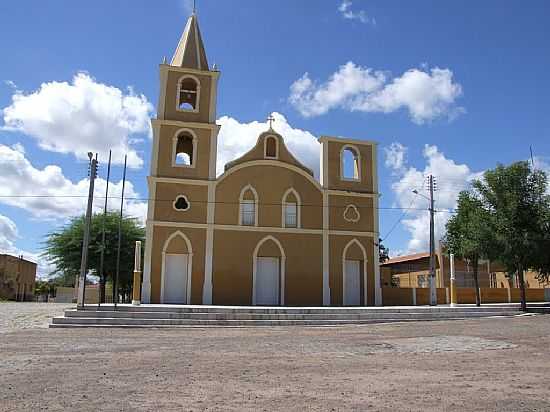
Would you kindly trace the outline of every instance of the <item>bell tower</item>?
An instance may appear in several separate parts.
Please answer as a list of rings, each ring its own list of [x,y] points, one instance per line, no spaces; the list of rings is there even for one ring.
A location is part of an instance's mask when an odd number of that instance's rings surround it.
[[[219,127],[215,124],[216,113],[217,84],[220,72],[209,66],[196,14],[194,12],[189,18],[174,54],[169,65],[165,60],[160,66],[160,93],[157,116],[152,122],[154,135],[154,142],[151,166],[151,176],[160,177],[210,180],[215,179],[217,138]]]

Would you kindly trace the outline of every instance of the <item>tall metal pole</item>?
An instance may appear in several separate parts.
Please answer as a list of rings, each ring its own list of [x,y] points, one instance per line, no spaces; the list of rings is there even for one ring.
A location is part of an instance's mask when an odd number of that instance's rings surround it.
[[[452,308],[453,307],[456,306],[457,302],[456,279],[455,264],[455,262],[454,253],[450,253],[450,296],[451,300],[450,304]]]
[[[105,230],[107,211],[108,194],[110,175],[111,162],[111,158],[112,154],[110,149],[109,153],[109,157],[107,173],[106,187],[104,207],[104,214],[102,224],[102,241],[101,245],[100,266],[100,271],[99,269],[100,277],[100,290],[98,306],[104,303],[105,297],[105,293],[106,277],[104,271],[105,238],[106,236]]]
[[[94,187],[95,179],[97,175],[97,153],[96,155],[96,159],[93,159],[93,155],[90,151],[88,154],[90,161],[90,179],[88,201],[84,229],[81,264],[79,279],[79,285],[77,301],[77,307],[83,310],[85,301],[85,286],[88,258],[88,252],[91,220],[93,201]]]
[[[437,293],[435,281],[435,270],[435,245],[434,222],[434,196],[433,198],[434,184],[433,175],[429,175],[429,180],[430,202],[430,305],[434,306],[437,305]]]
[[[113,301],[116,308],[118,301],[118,284],[120,268],[121,243],[122,228],[123,208],[124,196],[126,173],[127,159],[127,155],[125,155],[124,163],[123,178],[122,192],[121,197],[120,214],[118,228],[118,244],[117,253],[116,274],[114,287],[113,289],[114,297]]]

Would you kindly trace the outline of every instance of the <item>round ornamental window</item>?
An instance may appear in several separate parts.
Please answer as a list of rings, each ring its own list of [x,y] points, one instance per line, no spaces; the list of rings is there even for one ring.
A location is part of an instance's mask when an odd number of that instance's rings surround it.
[[[358,209],[355,205],[351,204],[345,208],[343,215],[344,220],[348,222],[357,223],[360,219],[360,214]]]
[[[190,205],[188,199],[183,195],[179,195],[173,203],[173,208],[178,211],[187,211],[190,207]]]

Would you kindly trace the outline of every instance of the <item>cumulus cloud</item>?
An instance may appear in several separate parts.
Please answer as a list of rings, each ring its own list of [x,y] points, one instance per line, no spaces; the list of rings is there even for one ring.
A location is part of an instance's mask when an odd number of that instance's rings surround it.
[[[48,151],[73,154],[79,159],[87,159],[87,152],[98,152],[101,158],[107,158],[109,149],[113,149],[113,162],[121,164],[124,154],[128,153],[128,166],[136,168],[142,166],[143,160],[129,140],[140,134],[150,134],[150,117],[154,108],[144,95],[138,95],[130,88],[125,92],[115,87],[100,83],[85,73],[77,73],[71,83],[54,81],[42,84],[38,90],[27,94],[17,89],[13,95],[11,104],[3,110],[4,130],[21,132],[35,139],[41,148]]]
[[[441,211],[435,214],[435,227],[436,239],[441,239],[445,232],[445,226],[451,215],[448,211],[456,208],[458,193],[462,190],[468,189],[471,181],[482,177],[482,172],[474,172],[466,164],[457,164],[454,160],[447,158],[436,146],[424,145],[423,156],[426,165],[422,171],[408,165],[405,158],[400,155],[408,149],[399,143],[394,143],[384,150],[386,157],[386,166],[392,170],[395,181],[391,185],[398,207],[420,209],[426,208],[426,210],[411,210],[407,213],[407,217],[402,221],[404,227],[410,236],[405,253],[424,251],[429,250],[429,222],[428,201],[423,197],[416,195],[411,191],[416,190],[424,196],[428,196],[426,181],[426,177],[431,174],[436,177],[438,189],[435,193],[435,209]]]
[[[462,86],[453,80],[453,72],[448,69],[433,68],[429,70],[416,68],[408,70],[400,76],[391,79],[383,72],[359,66],[350,61],[342,66],[325,82],[320,84],[312,80],[307,72],[290,86],[289,103],[305,117],[319,116],[337,108],[346,110],[373,113],[390,113],[402,109],[408,110],[411,120],[419,125],[441,117],[453,118],[464,112],[464,108],[455,105],[456,101],[462,94]]]
[[[15,248],[14,243],[18,236],[18,231],[16,225],[12,220],[5,216],[0,214],[0,253],[10,253]]]
[[[375,25],[377,20],[368,16],[365,10],[352,11],[352,7],[353,3],[351,0],[342,0],[338,8],[338,10],[344,19],[352,20],[356,20],[360,22],[365,24],[369,23]]]
[[[391,168],[394,172],[400,172],[403,168],[405,164],[406,160],[407,147],[398,142],[395,142],[384,148],[385,158],[385,163],[386,167]]]
[[[268,130],[268,126],[266,122],[259,122],[255,121],[248,123],[241,123],[237,120],[228,116],[224,116],[216,121],[222,126],[218,137],[217,168],[217,175],[223,173],[224,165],[228,162],[237,158],[245,153],[255,145],[260,134]],[[307,131],[292,127],[287,120],[282,114],[274,112],[272,115],[275,120],[273,127],[275,131],[282,135],[288,148],[297,159],[314,171],[316,178],[319,176],[319,167],[320,145],[316,137]]]
[[[34,217],[41,219],[62,220],[85,213],[89,184],[87,178],[74,182],[65,177],[60,167],[53,165],[46,166],[42,169],[35,168],[27,158],[21,145],[8,146],[0,144],[0,202],[26,210]],[[125,209],[126,214],[139,218],[143,223],[146,215],[146,202],[139,200],[139,195],[135,190],[132,182],[127,181],[125,191],[126,202]],[[108,206],[112,211],[119,208],[122,185],[122,181],[109,183],[109,201]],[[97,178],[95,184],[95,192],[94,211],[99,212],[103,207],[106,185],[105,179]]]

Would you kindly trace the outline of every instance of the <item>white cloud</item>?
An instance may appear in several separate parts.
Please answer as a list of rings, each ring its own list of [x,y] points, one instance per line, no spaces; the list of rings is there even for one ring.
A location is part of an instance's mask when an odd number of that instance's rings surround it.
[[[341,14],[344,19],[361,21],[360,22],[365,24],[370,23],[376,26],[376,20],[368,16],[365,10],[353,11],[352,6],[353,4],[351,0],[342,0],[338,8],[338,10]]]
[[[31,213],[33,217],[41,219],[64,219],[85,213],[89,184],[87,178],[74,183],[65,177],[60,167],[51,164],[41,169],[35,168],[25,156],[24,151],[21,145],[10,147],[0,144],[0,202],[23,209]],[[135,190],[132,182],[126,181],[125,197],[130,198],[125,201],[125,214],[137,217],[143,222],[146,215],[146,202],[134,199],[140,196]],[[120,197],[122,189],[122,181],[109,183],[109,201],[108,206],[110,210],[117,210],[120,206]],[[105,179],[98,178],[95,183],[94,202],[94,211],[98,212],[103,208],[106,185]]]
[[[389,80],[383,72],[356,65],[352,62],[348,62],[331,75],[327,82],[320,84],[311,80],[307,72],[290,86],[289,102],[304,116],[309,117],[322,115],[333,109],[339,108],[344,110],[377,113],[390,113],[402,109],[407,109],[412,121],[419,124],[445,116],[451,119],[464,112],[464,108],[455,105],[456,100],[462,95],[462,88],[460,84],[453,81],[453,72],[448,69],[433,68],[429,70],[413,68],[407,71],[400,76]]]
[[[221,125],[220,133],[218,139],[217,175],[221,174],[226,163],[240,157],[254,146],[260,134],[268,130],[268,124],[255,121],[248,123],[241,123],[237,120],[227,116],[223,116],[216,122]],[[307,131],[292,127],[282,114],[274,112],[272,115],[275,119],[273,126],[274,130],[283,136],[285,143],[294,156],[313,171],[318,179],[319,173],[319,167],[320,145],[316,137]]]
[[[128,153],[128,166],[133,167],[141,167],[144,162],[129,140],[134,136],[141,134],[150,134],[150,118],[153,108],[145,96],[135,94],[130,87],[126,93],[117,88],[100,83],[85,73],[77,73],[71,83],[54,81],[42,84],[39,89],[27,95],[18,90],[13,94],[11,105],[3,109],[4,130],[22,132],[34,138],[42,149],[62,153],[72,153],[79,159],[85,160],[89,151],[98,152],[101,159],[107,158],[109,149],[113,149],[113,163],[121,164],[125,153]]]
[[[385,166],[395,171],[401,171],[406,161],[407,147],[398,142],[393,142],[390,146],[383,149],[386,157],[385,160]]]
[[[426,164],[422,171],[407,165],[405,160],[401,163],[394,161],[395,148],[401,148],[401,152],[405,152],[406,148],[399,143],[395,143],[385,150],[386,156],[386,164],[394,173],[395,180],[391,186],[398,206],[403,208],[422,209],[426,210],[410,210],[402,223],[406,231],[408,231],[410,236],[407,246],[406,253],[425,251],[429,249],[429,222],[428,201],[423,197],[416,195],[411,191],[416,190],[424,196],[428,196],[426,181],[426,176],[433,174],[436,179],[438,189],[435,193],[435,209],[440,210],[435,217],[435,227],[436,239],[441,239],[445,232],[445,225],[452,214],[445,212],[455,208],[458,194],[461,190],[469,189],[469,183],[474,179],[482,177],[482,172],[473,172],[466,164],[459,164],[448,158],[435,146],[425,145],[423,154]]]
[[[17,228],[15,224],[12,220],[5,216],[0,214],[0,253],[10,253],[14,248],[14,243],[18,236]]]

